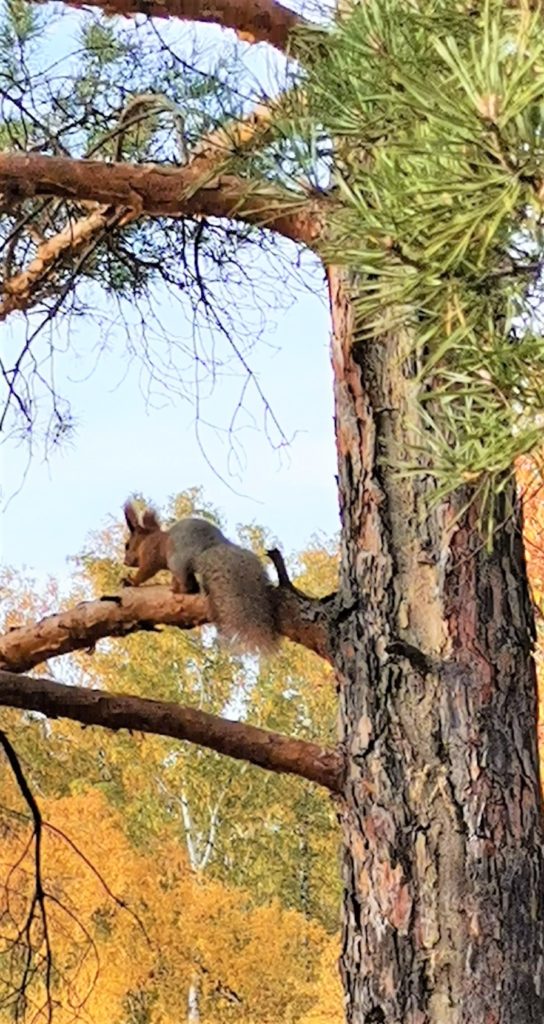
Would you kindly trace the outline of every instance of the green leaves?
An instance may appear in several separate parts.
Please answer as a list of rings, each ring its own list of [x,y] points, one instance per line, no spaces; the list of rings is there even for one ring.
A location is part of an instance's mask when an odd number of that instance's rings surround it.
[[[21,0],[5,0],[4,7],[4,17],[0,37],[0,41],[3,46],[28,43],[41,33],[45,19],[42,13],[33,6]]]
[[[94,59],[99,66],[105,67],[115,62],[127,53],[127,46],[119,35],[114,30],[112,23],[105,23],[93,18],[84,22],[80,32],[81,45],[87,59]]]
[[[385,328],[408,327],[413,337],[422,410],[421,441],[424,469],[440,480],[443,494],[470,480],[476,489],[496,489],[517,456],[540,440],[539,420],[543,407],[542,373],[544,346],[533,311],[540,295],[541,226],[543,189],[544,37],[540,16],[490,0],[477,9],[440,0],[422,0],[408,5],[400,0],[375,0],[355,7],[321,47],[322,59],[308,73],[308,105],[324,136],[335,141],[331,168],[343,202],[334,218],[324,256],[353,270],[359,338],[375,337]]]

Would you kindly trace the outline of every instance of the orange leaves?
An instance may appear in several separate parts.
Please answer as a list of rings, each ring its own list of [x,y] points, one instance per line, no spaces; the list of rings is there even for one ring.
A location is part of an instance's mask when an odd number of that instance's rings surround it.
[[[146,1024],[173,1024],[186,1019],[188,994],[196,991],[202,1020],[214,1024],[338,1024],[342,1020],[336,929],[338,913],[337,827],[328,797],[300,779],[271,776],[192,746],[153,736],[89,729],[63,720],[41,723],[7,710],[5,720],[45,819],[67,836],[44,829],[44,873],[54,965],[55,1024],[73,1024],[74,1017],[97,1024],[130,1019]],[[329,667],[301,647],[286,643],[276,659],[250,665],[214,644],[205,633],[165,629],[158,634],[136,634],[115,645],[104,642],[92,657],[80,653],[61,663],[72,682],[175,701],[323,743],[335,741],[335,692]],[[0,815],[0,936],[13,940],[23,922],[33,882],[33,849],[24,850],[30,835],[29,823],[5,814]],[[121,572],[122,529],[115,524],[93,537],[77,564],[71,602],[117,589]],[[20,625],[57,607],[58,602],[7,570],[3,579],[4,612]],[[294,582],[318,596],[336,588],[337,559],[334,545],[314,545],[297,559],[301,574]],[[0,773],[0,805],[28,814],[10,780]],[[199,512],[200,494],[179,495],[171,515]],[[43,1002],[43,974],[33,980],[33,1003]],[[0,944],[0,1001],[5,994],[6,960]],[[264,544],[263,532],[251,527],[247,539],[259,549]],[[15,864],[10,880],[10,921],[1,888]],[[16,982],[15,963],[8,982]]]
[[[544,613],[544,466],[540,458],[523,457],[518,464],[517,479],[523,502],[524,524],[524,536],[527,566],[533,598],[540,613]]]
[[[321,956],[331,943],[323,927],[296,911],[283,908],[277,899],[259,907],[249,893],[193,873],[178,843],[163,836],[148,849],[136,849],[124,833],[122,819],[96,788],[72,796],[43,800],[40,805],[46,824],[43,845],[43,873],[50,941],[53,954],[53,993],[56,1021],[63,1024],[78,1016],[103,1024],[121,1018],[128,1002],[136,998],[154,1006],[163,1022],[185,1019],[187,990],[197,976],[202,1011],[213,1022],[295,1020],[324,998],[328,985],[322,979]],[[18,939],[33,887],[33,853],[26,824],[3,818],[5,832],[0,873],[5,886],[0,912],[4,948]],[[44,975],[38,971],[29,989],[31,1007],[44,1004]],[[11,964],[10,986],[17,985],[17,964]],[[33,935],[40,963],[40,935]]]
[[[319,963],[319,971],[315,990],[317,995],[309,1009],[301,1019],[299,1024],[343,1024],[345,1018],[342,1011],[343,1001],[343,996],[338,963],[338,940],[334,937],[329,939],[323,949]]]
[[[532,597],[534,602],[537,630],[537,644],[535,652],[537,675],[539,710],[538,739],[540,758],[541,778],[544,783],[544,464],[541,454],[531,458],[524,457],[518,461],[517,472],[518,484],[523,502],[524,525],[523,529],[527,567]]]
[[[42,847],[42,874],[49,941],[52,957],[50,984],[56,1019],[61,1024],[79,1014],[89,1014],[98,1021],[108,1019],[107,1013],[101,1013],[101,1004],[109,1005],[109,1013],[119,1014],[127,989],[145,979],[151,964],[149,946],[136,919],[122,904],[130,902],[132,885],[138,886],[137,855],[132,854],[113,813],[109,812],[102,794],[95,792],[82,796],[42,801],[41,808],[45,824]],[[20,963],[30,940],[34,950],[34,971],[29,981],[27,1014],[30,1019],[46,1001],[47,964],[43,923],[38,918],[28,936],[24,931],[33,892],[35,876],[34,849],[30,828],[19,821],[15,825],[6,817],[8,828],[1,868],[5,896],[1,906],[3,950],[10,976],[4,979],[2,999],[9,999],[20,983]],[[8,957],[11,948],[19,951],[19,957]],[[16,903],[11,897],[11,890],[17,894]]]

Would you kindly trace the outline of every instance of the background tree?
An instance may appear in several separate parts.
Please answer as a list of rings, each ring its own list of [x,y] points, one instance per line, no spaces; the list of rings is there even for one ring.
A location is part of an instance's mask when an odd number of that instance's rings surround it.
[[[53,723],[38,734],[35,720],[23,722],[12,713],[8,728],[45,819],[63,830],[43,857],[47,882],[68,906],[51,915],[50,932],[55,973],[59,975],[54,1001],[66,1014],[85,990],[85,1012],[94,1016],[117,1012],[133,1020],[138,1010],[151,1022],[158,1014],[190,1020],[278,1019],[340,1020],[340,996],[332,965],[337,944],[339,888],[336,864],[338,840],[332,805],[324,792],[300,781],[269,774],[194,746],[182,746],[169,740],[121,733],[98,736],[74,723]],[[209,636],[169,629],[159,636],[137,633],[128,640],[128,651],[117,648],[71,657],[68,673],[73,684],[120,690],[225,711],[235,708],[238,717],[327,739],[334,726],[335,702],[330,680],[317,658],[291,645],[257,671],[217,648]],[[100,556],[85,554],[73,563],[72,587],[63,599],[67,606],[120,585],[123,529],[120,523],[90,537],[86,547]],[[15,873],[8,874],[28,838],[25,806],[7,777],[1,802],[9,838],[3,859],[10,889],[20,886],[18,872],[24,873],[24,897],[12,912],[14,929],[23,921],[32,889],[33,846]],[[50,584],[42,598],[34,582],[30,590],[7,569],[2,584],[4,623],[34,621],[56,590]],[[300,556],[301,581],[313,582],[316,590],[334,585],[337,557],[332,546],[311,549]],[[211,513],[198,492],[177,496],[167,514]],[[19,960],[7,956],[2,1006],[16,1006]],[[132,951],[130,969],[111,953],[118,942]],[[262,945],[267,930],[278,937],[271,945],[271,963],[263,962]],[[183,944],[167,934],[177,919],[183,920]],[[69,970],[65,964],[78,964],[84,950],[88,971]],[[34,980],[32,1005],[45,994]],[[91,905],[79,891],[80,884],[91,887]],[[291,961],[293,983],[285,975],[285,957]],[[110,858],[119,866],[114,874],[107,871]],[[126,911],[111,897],[111,891],[128,906]],[[246,532],[258,540],[262,533],[255,528]],[[77,848],[66,844],[65,835],[76,840]],[[178,889],[164,882],[177,876]],[[77,856],[86,855],[96,871]],[[62,918],[73,914],[71,928]]]
[[[247,43],[266,40],[296,57],[280,99],[249,113],[245,105],[202,106],[211,120],[197,126],[208,133],[185,154],[171,144],[180,137],[179,114],[163,148],[163,96],[147,110],[145,71],[90,149],[85,134],[103,116],[97,79],[85,78],[94,99],[74,111],[61,156],[49,128],[27,141],[20,83],[6,115],[15,145],[47,151],[0,156],[0,184],[6,195],[8,266],[5,307],[24,309],[54,291],[47,318],[59,310],[86,260],[107,252],[110,237],[134,240],[134,255],[145,254],[145,227],[157,246],[165,219],[194,218],[194,254],[212,216],[230,219],[221,244],[241,245],[261,227],[318,251],[328,265],[342,530],[340,584],[334,598],[311,602],[293,590],[279,560],[277,599],[282,632],[332,660],[339,679],[344,776],[328,775],[330,789],[342,791],[339,812],[344,834],[344,931],[342,965],[348,1021],[458,1022],[477,1019],[520,1024],[541,1020],[543,1008],[543,846],[536,744],[536,705],[532,610],[527,589],[518,502],[511,474],[514,459],[537,446],[541,434],[542,345],[538,312],[541,266],[543,40],[540,9],[490,0],[479,9],[432,0],[411,4],[376,0],[344,12],[336,24],[309,25],[279,5],[182,10],[178,14],[234,27]],[[157,589],[119,599],[90,627],[91,608],[4,641],[4,664],[20,670],[109,632],[118,635],[176,614]],[[7,412],[24,425],[32,422],[37,388],[49,386],[33,374],[35,334],[28,333],[5,375]],[[4,701],[59,712],[59,690],[4,677]],[[198,596],[178,607],[178,625],[206,621],[206,602]],[[17,8],[10,21],[17,42],[37,29]],[[158,119],[128,136],[134,104]],[[212,243],[195,272],[197,295],[214,261]],[[52,438],[70,426],[53,397]],[[62,713],[82,716],[83,698],[73,691]],[[152,81],[159,82],[170,52],[162,47]],[[102,717],[113,723],[116,704],[101,698]],[[162,272],[147,258],[148,290]],[[118,147],[113,164],[104,162],[113,131]],[[42,206],[59,214],[49,227],[39,220]],[[108,263],[113,287],[120,254],[112,253]],[[206,294],[203,308],[217,323],[217,312]],[[327,753],[311,753],[316,764],[329,763]],[[256,743],[279,751],[282,740]],[[118,55],[119,42],[112,31],[108,41]],[[224,722],[218,742],[234,731]]]
[[[249,890],[228,887],[218,881],[198,879],[189,867],[180,845],[162,832],[144,849],[135,847],[126,836],[122,819],[102,793],[87,786],[84,792],[41,801],[45,821],[42,875],[47,902],[47,942],[43,939],[38,915],[23,946],[19,925],[25,926],[32,900],[34,869],[24,812],[18,821],[13,793],[2,813],[4,843],[2,913],[3,929],[1,1006],[3,1020],[46,1015],[51,998],[55,1019],[74,1020],[74,1015],[99,1020],[191,1019],[186,1014],[186,994],[197,982],[202,1019],[247,1021],[262,1015],[264,1020],[298,1020],[318,1003],[322,957],[328,952],[330,940],[322,926],[294,910],[283,908],[278,899],[258,904]],[[262,958],[263,941],[268,940],[269,956]],[[42,966],[50,955],[50,979]],[[182,936],[176,935],[182,921]],[[339,1020],[339,1002],[334,1016]]]
[[[544,510],[542,500],[542,468],[541,457],[538,452],[533,458],[524,457],[520,459],[517,467],[519,487],[523,496],[524,518],[524,536],[528,575],[535,614],[537,641],[535,649],[535,661],[537,677],[539,719],[538,724],[538,747],[540,759],[540,779],[544,782],[544,690],[543,633],[544,621],[542,612],[543,608],[544,582]]]

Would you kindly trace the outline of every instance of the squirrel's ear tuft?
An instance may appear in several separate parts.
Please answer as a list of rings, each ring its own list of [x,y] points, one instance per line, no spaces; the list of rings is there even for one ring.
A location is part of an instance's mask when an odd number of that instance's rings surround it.
[[[138,514],[136,509],[132,502],[127,501],[123,508],[127,525],[130,532],[134,532],[138,528],[139,524]]]
[[[143,513],[142,518],[142,527],[147,530],[152,531],[161,529],[159,520],[155,511],[150,508],[146,508]]]

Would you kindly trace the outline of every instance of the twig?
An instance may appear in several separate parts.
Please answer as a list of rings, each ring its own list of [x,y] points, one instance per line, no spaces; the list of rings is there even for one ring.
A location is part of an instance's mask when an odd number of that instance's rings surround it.
[[[0,742],[21,793],[29,808],[34,826],[35,854],[35,887],[26,921],[16,941],[25,936],[27,947],[27,952],[15,1008],[16,1019],[19,1019],[20,1009],[24,1009],[26,998],[26,991],[37,968],[32,969],[33,953],[31,931],[37,907],[42,921],[43,942],[45,947],[45,979],[47,1018],[49,1023],[52,1018],[51,981],[52,965],[52,955],[45,902],[46,894],[43,884],[42,865],[42,844],[43,826],[41,813],[25,776],[16,752],[6,734],[0,729]]]

